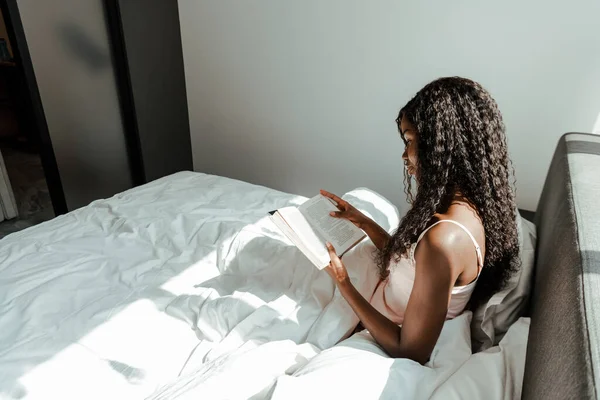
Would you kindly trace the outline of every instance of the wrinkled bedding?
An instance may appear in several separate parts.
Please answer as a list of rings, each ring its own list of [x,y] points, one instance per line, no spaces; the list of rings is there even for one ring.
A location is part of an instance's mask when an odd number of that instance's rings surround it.
[[[405,360],[391,360],[384,355],[366,332],[347,338],[358,321],[325,272],[317,270],[268,219],[267,211],[304,202],[305,198],[230,179],[185,171],[136,188],[0,240],[0,399],[32,398],[90,399],[123,398],[284,398],[316,388],[320,379],[336,380],[348,372],[340,365],[371,366],[370,379],[361,383],[367,399],[401,391],[405,399],[441,394],[447,385],[460,388],[464,379],[454,378],[466,367],[478,369],[481,363],[495,363],[495,371],[510,371],[491,377],[517,384],[523,357],[505,357],[526,340],[526,329],[515,330],[521,333],[507,336],[504,348],[493,348],[490,357],[471,356],[468,333],[469,314],[447,323],[431,363],[427,368]],[[371,294],[378,280],[372,260],[373,246],[367,239],[343,257],[352,280],[362,294]],[[344,196],[388,230],[398,225],[398,213],[393,205],[369,189],[357,189]],[[460,390],[446,393],[460,399]]]

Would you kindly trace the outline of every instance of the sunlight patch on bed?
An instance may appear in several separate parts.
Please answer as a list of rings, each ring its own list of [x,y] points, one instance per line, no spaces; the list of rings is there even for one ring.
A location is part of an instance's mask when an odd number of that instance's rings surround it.
[[[91,387],[98,388],[97,381],[112,381],[126,389],[131,385],[141,388],[165,377],[175,375],[184,361],[182,357],[187,356],[199,341],[191,330],[181,329],[182,322],[157,310],[154,302],[148,299],[141,299],[130,304],[76,342],[65,348],[46,361],[37,365],[18,380],[32,397],[44,398],[44,393],[52,393],[57,385],[64,384],[63,390],[68,390],[76,399],[78,394],[84,394]],[[94,393],[99,398],[110,398],[110,393],[114,393],[114,387],[106,386],[106,397],[99,393]],[[176,347],[184,351],[174,351]],[[67,377],[69,382],[64,382]]]
[[[213,250],[198,261],[186,268],[180,273],[171,278],[161,285],[160,288],[171,293],[176,296],[186,294],[195,294],[195,286],[202,283],[219,275],[219,271],[217,267],[217,250]]]
[[[216,249],[211,251],[199,260],[183,270],[182,272],[166,281],[160,288],[175,295],[193,294],[197,292],[195,287],[200,285],[208,280],[220,275],[222,271],[227,269],[228,264],[240,253],[252,238],[259,237],[272,237],[273,240],[284,239],[283,235],[273,223],[268,215],[255,222],[245,226],[229,237],[221,239],[216,245]]]
[[[298,305],[296,301],[285,294],[282,294],[276,299],[270,302],[269,307],[276,311],[280,314],[286,316],[285,319],[289,320],[297,324],[298,324],[298,316],[297,318]]]

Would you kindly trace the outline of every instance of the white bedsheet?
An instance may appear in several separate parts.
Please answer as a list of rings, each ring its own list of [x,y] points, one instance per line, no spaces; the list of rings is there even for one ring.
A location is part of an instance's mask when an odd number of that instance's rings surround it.
[[[123,193],[0,240],[0,398],[71,399],[143,398],[179,375],[194,349],[201,350],[203,344],[189,324],[164,312],[178,295],[198,293],[194,286],[222,273],[228,266],[226,259],[230,247],[241,244],[235,237],[246,237],[269,210],[303,201],[300,197],[237,181],[196,173],[180,173]]]
[[[302,399],[477,399],[520,399],[529,320],[523,317],[510,328],[500,345],[474,355],[471,354],[470,333],[469,325],[472,313],[466,313],[445,324],[429,363],[425,367],[407,359],[391,359],[378,346],[368,332],[363,331],[326,350],[321,350],[309,344],[296,344],[290,341],[276,341],[258,345],[249,342],[236,350],[204,364],[157,391],[150,400],[191,400],[200,398],[219,399],[268,399],[279,400]]]
[[[315,375],[302,373],[329,354],[334,356],[344,349],[341,344],[323,353],[351,331],[358,321],[325,272],[316,270],[270,221],[265,213],[274,209],[303,202],[305,198],[233,180],[196,173],[180,173],[83,208],[0,241],[0,398],[120,399],[159,398],[266,398]],[[402,359],[398,372],[379,379],[389,387],[403,387],[407,396],[424,385],[410,386],[413,381],[425,382],[431,392],[445,387],[470,358],[470,350],[451,344],[452,340],[465,340],[464,335],[447,334],[438,344],[440,364],[428,369]],[[378,279],[371,256],[374,247],[366,240],[343,258],[353,281],[362,293],[371,293]],[[388,201],[365,189],[352,191],[347,197],[388,230],[398,224],[398,213]],[[390,360],[367,343],[367,349],[359,348],[368,338],[357,336],[348,340],[359,345],[351,355],[376,360],[372,371],[390,369]],[[448,323],[444,330],[467,332],[464,317]],[[372,383],[369,394],[377,393],[378,385]],[[521,360],[504,357],[517,365]]]

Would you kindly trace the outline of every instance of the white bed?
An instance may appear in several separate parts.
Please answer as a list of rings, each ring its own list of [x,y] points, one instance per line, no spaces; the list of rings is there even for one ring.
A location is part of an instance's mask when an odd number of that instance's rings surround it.
[[[519,397],[523,372],[528,323],[524,318],[514,325],[499,346],[471,356],[468,314],[447,323],[428,367],[386,357],[365,332],[334,346],[351,331],[357,320],[326,274],[313,267],[274,226],[267,216],[269,210],[303,202],[305,198],[225,178],[189,172],[176,174],[88,206],[0,240],[0,399],[88,399],[199,398],[206,399],[322,397],[328,392],[319,388],[326,382],[339,389],[336,378],[350,383],[342,386],[352,394],[361,393],[362,398],[476,398],[481,393],[487,398],[509,399]],[[377,279],[371,260],[372,245],[366,240],[344,258],[354,282],[363,293],[371,293]],[[398,222],[398,212],[388,201],[367,189],[357,189],[346,196],[383,226],[391,230]]]

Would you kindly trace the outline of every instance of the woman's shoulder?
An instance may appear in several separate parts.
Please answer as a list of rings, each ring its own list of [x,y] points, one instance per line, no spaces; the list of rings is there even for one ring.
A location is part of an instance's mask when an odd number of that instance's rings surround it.
[[[435,227],[440,227],[436,230],[438,233],[461,232],[465,232],[471,235],[475,239],[485,240],[485,231],[481,219],[475,210],[471,207],[461,203],[450,205],[446,212],[442,213],[436,213],[432,219],[432,222],[429,226],[435,225]],[[445,223],[441,223],[441,221],[446,221]]]
[[[484,244],[485,238],[483,226],[478,218],[473,214],[459,210],[450,210],[450,212],[437,214],[434,217],[432,222],[422,236],[420,246],[424,252],[437,254],[438,258],[445,259],[460,276],[463,272],[467,272],[465,278],[470,281],[471,275],[476,276],[478,271],[477,269],[478,261],[476,248],[480,246],[479,243]]]
[[[465,235],[464,230],[458,225],[456,221],[446,217],[441,214],[437,214],[435,219],[424,232],[421,237],[420,242],[427,242],[427,245],[443,251],[449,251],[462,244]]]

